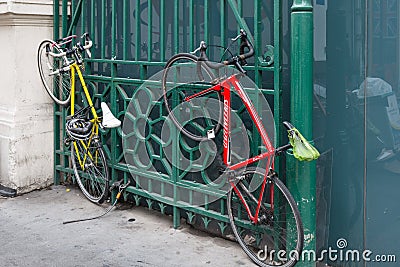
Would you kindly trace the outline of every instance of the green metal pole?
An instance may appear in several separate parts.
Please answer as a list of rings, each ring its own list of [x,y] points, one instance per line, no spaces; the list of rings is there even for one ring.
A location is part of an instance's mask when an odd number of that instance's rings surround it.
[[[67,36],[68,26],[68,1],[66,0],[62,0],[62,37],[66,37]]]
[[[312,123],[313,93],[313,9],[311,0],[294,0],[291,9],[291,121],[303,134],[308,140],[312,140],[312,133],[313,127]],[[304,250],[316,250],[316,169],[315,162],[301,162],[294,160],[294,156],[288,156],[288,186],[298,204],[304,228]],[[295,266],[315,266],[315,263],[304,261]]]
[[[60,30],[59,32],[60,24],[60,15],[59,8],[60,10],[60,5],[59,1],[53,1],[53,19],[54,23],[53,32],[53,36],[54,40],[59,39],[59,38]]]

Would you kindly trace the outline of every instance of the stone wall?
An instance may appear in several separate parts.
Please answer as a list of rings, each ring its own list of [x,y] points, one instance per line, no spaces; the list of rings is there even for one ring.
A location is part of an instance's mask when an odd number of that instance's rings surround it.
[[[0,0],[0,57],[2,64],[0,90],[0,184],[18,189],[18,193],[23,193],[47,186],[53,182],[53,104],[42,86],[38,72],[36,56],[38,46],[43,39],[52,38],[53,26],[53,0],[23,0],[15,1],[11,0],[5,1]]]

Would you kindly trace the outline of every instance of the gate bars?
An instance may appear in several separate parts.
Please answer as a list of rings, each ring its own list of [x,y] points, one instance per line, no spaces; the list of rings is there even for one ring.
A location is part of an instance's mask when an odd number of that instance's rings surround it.
[[[282,118],[282,51],[281,47],[282,33],[282,0],[245,1],[241,0],[128,0],[124,1],[110,0],[81,0],[63,1],[54,0],[54,39],[72,34],[88,32],[93,40],[92,59],[86,59],[85,79],[94,99],[95,106],[102,101],[108,102],[111,110],[122,122],[132,97],[145,80],[162,69],[169,58],[175,53],[193,51],[203,39],[210,44],[226,46],[230,37],[236,36],[240,28],[246,29],[255,48],[255,56],[246,68],[248,74],[273,106],[276,131],[275,139],[276,145],[281,145],[283,138],[281,126]],[[149,189],[159,190],[160,198],[154,199],[147,194],[136,184],[128,187],[124,198],[129,198],[139,205],[144,205],[151,209],[155,209],[173,216],[173,226],[178,228],[181,218],[186,219],[188,223],[197,224],[202,228],[226,235],[229,222],[226,210],[226,198],[221,198],[213,203],[197,207],[188,205],[184,207],[174,205],[175,201],[191,201],[181,199],[177,194],[172,201],[162,198],[163,190],[178,183],[183,184],[195,193],[197,189],[191,179],[205,179],[186,174],[167,163],[162,152],[155,149],[149,160],[157,167],[158,174],[146,169],[134,168],[133,175]],[[74,175],[69,162],[69,150],[63,145],[65,117],[68,111],[61,107],[54,105],[54,143],[55,185]],[[114,180],[124,178],[125,182],[132,177],[123,156],[122,135],[120,128],[102,131],[105,150],[111,175]],[[147,123],[154,127],[165,120],[165,114],[161,113],[156,116],[147,118]],[[163,147],[156,135],[151,137],[142,145],[150,145],[154,148]],[[266,62],[264,54],[267,48],[274,59],[273,66]],[[217,196],[222,194],[217,187],[213,192],[208,192],[205,196]],[[253,151],[259,149],[256,140],[252,145]],[[175,149],[181,149],[176,144]],[[147,89],[142,87],[145,94]]]

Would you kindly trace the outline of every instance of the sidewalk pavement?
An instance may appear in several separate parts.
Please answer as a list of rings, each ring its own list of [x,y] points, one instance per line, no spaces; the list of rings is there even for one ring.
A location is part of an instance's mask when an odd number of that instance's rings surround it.
[[[184,225],[178,229],[172,228],[172,217],[141,207],[135,207],[123,210],[115,209],[105,216],[96,220],[63,225],[63,221],[92,217],[102,214],[109,205],[98,206],[87,201],[76,187],[54,186],[46,190],[36,191],[13,198],[0,198],[0,266],[63,266],[99,266],[103,267],[128,266],[254,266],[237,243],[213,236]]]

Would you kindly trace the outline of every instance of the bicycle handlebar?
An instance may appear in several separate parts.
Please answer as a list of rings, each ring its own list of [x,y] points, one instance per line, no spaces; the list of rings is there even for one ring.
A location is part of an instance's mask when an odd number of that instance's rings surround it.
[[[91,53],[89,49],[92,47],[93,43],[91,39],[90,38],[88,33],[84,33],[81,38],[84,39],[82,38],[86,39],[83,41],[85,41],[85,45],[83,45],[81,49],[82,49],[81,51],[82,53],[85,49],[88,55],[90,59],[91,57]],[[78,44],[80,44],[79,42]]]
[[[239,35],[232,39],[232,41],[236,41],[240,38],[241,41],[240,46],[240,54],[222,62],[222,66],[220,63],[213,63],[209,61],[206,54],[207,46],[205,42],[203,41],[200,42],[200,45],[195,51],[191,52],[193,54],[200,50],[200,55],[198,59],[200,61],[205,61],[208,67],[215,69],[220,68],[224,65],[234,65],[237,69],[243,73],[246,73],[242,66],[247,64],[245,59],[249,58],[253,56],[255,51],[253,45],[249,41],[247,37],[247,33],[241,28]],[[246,47],[250,50],[246,53],[244,51]]]
[[[237,60],[244,60],[253,56],[254,54],[254,48],[247,38],[247,34],[242,28],[240,31],[240,34],[236,37],[231,40],[234,41],[235,41],[240,38],[241,40],[240,49],[240,53],[238,56],[234,57],[227,61],[224,61],[227,63],[224,65],[229,65],[233,63]],[[245,54],[244,50],[246,47],[250,50],[246,53]]]
[[[72,36],[63,37],[65,38],[57,39],[54,44],[55,45],[60,45],[58,46],[62,45],[72,42],[73,39],[77,37],[77,35],[70,35]]]
[[[79,52],[87,51],[89,57],[91,57],[91,52],[88,50],[92,47],[93,43],[91,39],[90,38],[88,33],[84,33],[81,37],[81,39],[84,39],[85,44],[83,45],[79,42],[71,49],[69,49],[66,51],[60,53],[56,53],[49,51],[47,51],[50,55],[57,58],[66,56],[72,54],[76,51],[79,50]],[[70,42],[75,38],[76,38],[76,35],[72,35],[67,37],[60,39],[55,42],[53,46],[55,46],[60,47],[60,46]]]

